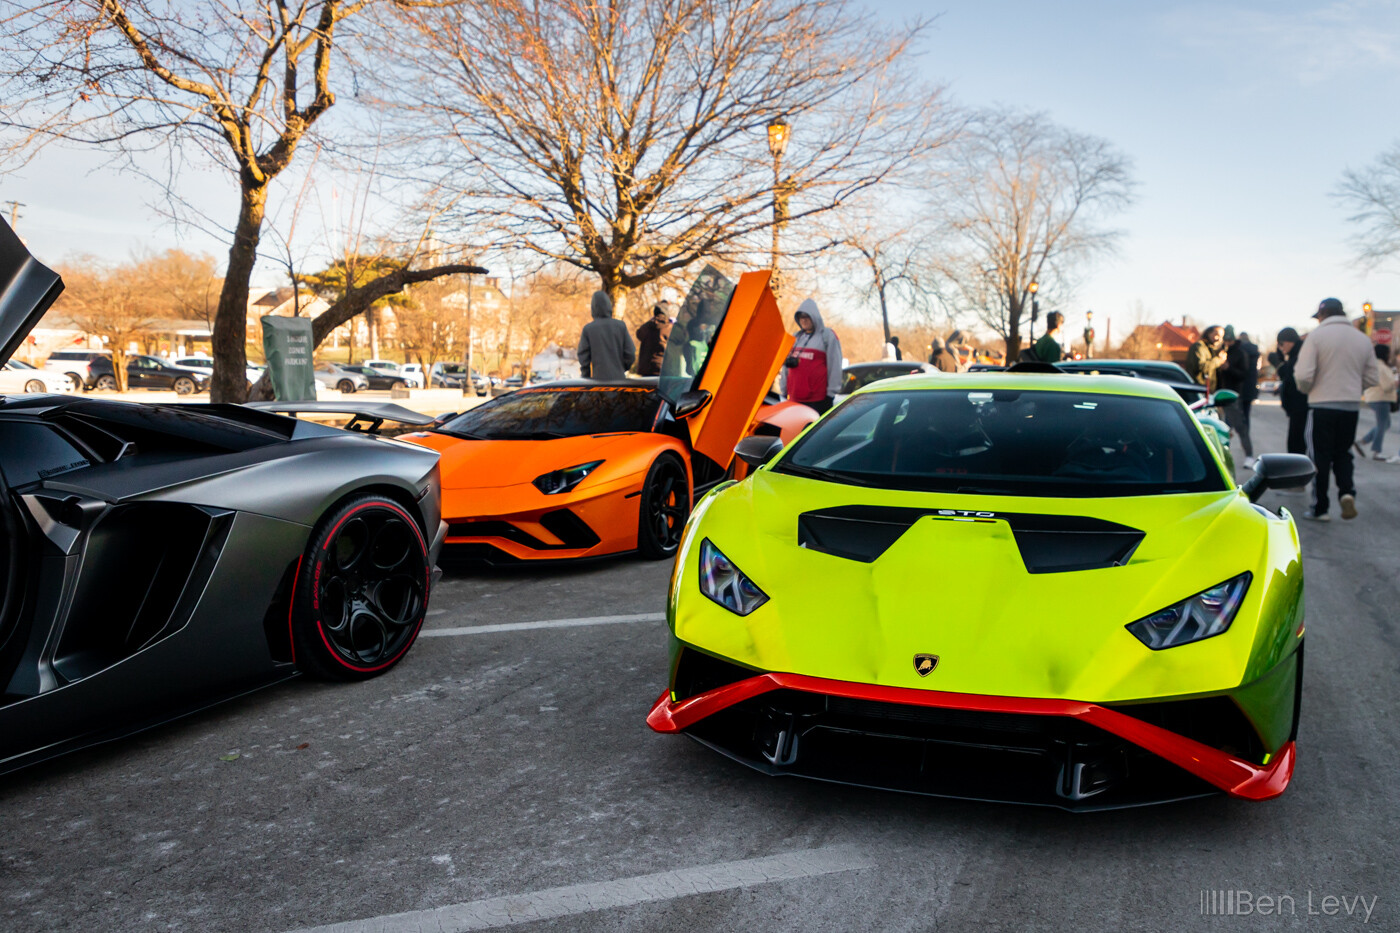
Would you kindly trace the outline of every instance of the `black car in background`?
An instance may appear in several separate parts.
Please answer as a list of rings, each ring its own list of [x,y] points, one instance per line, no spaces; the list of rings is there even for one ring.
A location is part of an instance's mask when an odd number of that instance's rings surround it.
[[[154,356],[136,355],[128,358],[126,367],[128,388],[171,390],[180,395],[191,395],[208,389],[209,377],[202,372],[195,369],[178,366]],[[114,391],[117,387],[110,357],[99,357],[92,360],[89,366],[89,372],[84,388]]]
[[[1055,364],[1062,372],[1126,376],[1148,379],[1170,385],[1189,406],[1205,397],[1206,388],[1192,380],[1183,367],[1172,361],[1158,360],[1115,359],[1087,359],[1083,360],[1068,360]]]
[[[398,374],[377,369],[367,366],[350,365],[342,367],[365,376],[368,381],[368,388],[372,390],[391,389],[403,389],[408,387],[407,382]]]

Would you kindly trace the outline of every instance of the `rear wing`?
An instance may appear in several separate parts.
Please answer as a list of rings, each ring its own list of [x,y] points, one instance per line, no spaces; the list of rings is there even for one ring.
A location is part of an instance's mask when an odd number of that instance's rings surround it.
[[[386,421],[418,426],[432,425],[437,419],[431,416],[408,409],[395,403],[374,401],[355,402],[345,401],[262,401],[245,403],[248,408],[295,416],[302,413],[313,414],[347,414],[353,416],[346,429],[366,433],[375,434]]]

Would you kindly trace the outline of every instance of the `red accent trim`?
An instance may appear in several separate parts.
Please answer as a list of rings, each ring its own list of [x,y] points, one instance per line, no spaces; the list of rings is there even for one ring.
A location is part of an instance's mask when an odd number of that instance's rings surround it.
[[[327,650],[335,661],[348,669],[363,673],[367,673],[382,670],[392,665],[404,655],[411,646],[426,617],[428,590],[425,590],[424,618],[421,618],[415,630],[414,637],[409,640],[404,649],[382,664],[371,667],[358,666],[348,662],[336,652],[329,642],[324,632],[319,615],[316,620],[316,628]],[[413,529],[418,538],[425,557],[429,554],[424,538],[415,520],[399,506],[387,500],[378,500],[365,503],[347,513],[331,530],[324,539],[329,542],[341,526],[352,516],[358,512],[368,508],[385,507],[400,514]],[[427,571],[429,588],[431,583],[431,565]],[[326,553],[328,549],[322,546],[321,553]]]
[[[295,664],[296,660],[295,639],[293,627],[293,619],[295,608],[295,594],[304,555],[299,555],[289,600],[288,622],[289,642],[292,663]]]
[[[1281,795],[1288,785],[1295,766],[1296,752],[1292,740],[1282,747],[1267,765],[1258,765],[1106,707],[1087,702],[1059,699],[1004,697],[853,683],[788,673],[764,673],[672,704],[668,690],[657,699],[647,718],[648,726],[660,733],[681,732],[698,721],[745,700],[780,689],[906,705],[1021,714],[1072,717],[1101,728],[1171,762],[1233,796],[1253,800],[1265,800]]]

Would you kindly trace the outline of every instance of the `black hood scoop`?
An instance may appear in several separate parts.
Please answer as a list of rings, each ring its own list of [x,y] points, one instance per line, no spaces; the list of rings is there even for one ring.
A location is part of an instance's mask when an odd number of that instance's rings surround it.
[[[885,553],[914,523],[926,517],[947,521],[1004,522],[1009,523],[1028,573],[1052,573],[1107,568],[1126,564],[1144,537],[1142,530],[1090,517],[941,509],[926,509],[852,505],[801,513],[798,519],[798,546],[852,560],[871,563]]]

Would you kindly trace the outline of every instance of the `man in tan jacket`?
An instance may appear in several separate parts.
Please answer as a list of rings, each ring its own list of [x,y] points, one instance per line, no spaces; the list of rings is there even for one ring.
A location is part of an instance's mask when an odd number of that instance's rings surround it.
[[[1308,395],[1309,413],[1308,439],[1309,453],[1317,471],[1313,488],[1314,498],[1312,507],[1304,512],[1304,518],[1328,522],[1328,475],[1335,474],[1342,517],[1350,520],[1357,516],[1351,447],[1355,440],[1363,391],[1379,382],[1378,366],[1370,338],[1351,326],[1339,299],[1327,298],[1321,302],[1314,316],[1321,323],[1304,342],[1294,369],[1298,389]]]

